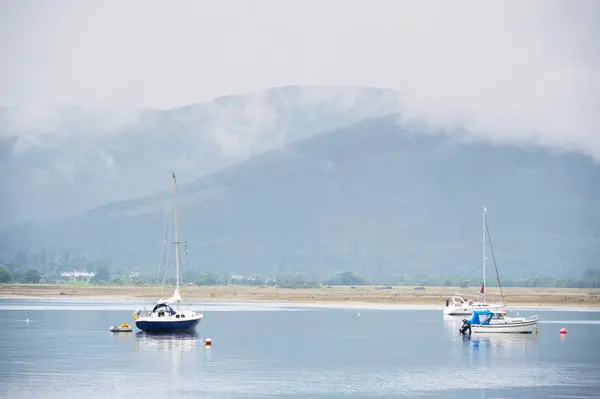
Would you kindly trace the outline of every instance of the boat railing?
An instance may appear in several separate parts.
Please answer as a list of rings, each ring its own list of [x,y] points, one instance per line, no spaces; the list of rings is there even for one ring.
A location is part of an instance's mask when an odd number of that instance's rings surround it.
[[[533,315],[535,316],[530,316],[526,318],[526,321],[535,321],[539,320],[539,316],[537,315]]]

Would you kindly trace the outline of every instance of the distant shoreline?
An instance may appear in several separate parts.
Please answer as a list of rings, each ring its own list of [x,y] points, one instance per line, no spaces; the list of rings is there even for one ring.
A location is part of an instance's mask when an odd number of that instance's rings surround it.
[[[422,288],[402,286],[387,287],[375,286],[358,286],[354,287],[340,286],[317,288],[291,288],[240,286],[185,286],[180,290],[184,300],[198,300],[212,302],[290,302],[313,303],[358,303],[412,305],[435,305],[444,306],[446,298],[453,295],[459,295],[466,299],[471,298],[476,299],[480,296],[478,288],[437,287],[426,287]],[[8,284],[0,286],[0,298],[29,298],[109,299],[154,300],[161,297],[161,286],[125,286],[103,285],[90,286],[64,285],[27,285]],[[505,304],[514,307],[600,307],[600,289],[536,288],[519,288],[503,288]],[[499,289],[495,288],[488,291],[487,302],[501,301]],[[163,298],[171,296],[174,287],[166,286],[162,293]]]

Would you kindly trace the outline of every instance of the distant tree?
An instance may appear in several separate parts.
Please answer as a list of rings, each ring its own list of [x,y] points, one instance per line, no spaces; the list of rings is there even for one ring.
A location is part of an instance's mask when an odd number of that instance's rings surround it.
[[[8,270],[4,265],[0,264],[0,283],[8,283],[11,279],[11,274]]]
[[[187,284],[192,283],[196,283],[195,273],[193,271],[189,270],[188,271],[184,273],[183,279],[183,283]]]
[[[171,278],[167,278],[164,283],[167,285],[176,285],[176,281],[175,277],[169,277]]]
[[[349,286],[364,285],[366,284],[365,280],[361,278],[356,276],[350,272],[344,272],[337,275],[336,277],[332,278],[326,282],[329,285],[340,285]]]
[[[263,278],[259,275],[255,275],[253,278],[253,280],[252,285],[257,286],[262,286],[266,280]]]
[[[394,275],[390,281],[393,285],[404,285],[405,281],[405,276],[403,275]]]
[[[97,283],[101,281],[103,281],[107,282],[111,281],[111,277],[109,272],[107,268],[103,267],[98,270],[95,275],[91,280],[92,282]]]
[[[24,251],[20,251],[14,258],[11,263],[19,267],[23,267],[27,265],[29,263],[29,259],[28,254]]]
[[[452,282],[450,280],[446,280],[444,284],[445,287],[449,287],[452,286]]]
[[[460,288],[468,288],[469,286],[469,282],[465,280],[464,282],[463,280],[460,284]]]
[[[88,269],[96,272],[103,268],[109,269],[106,263],[107,262],[99,261],[88,262]]]
[[[13,282],[18,283],[23,283],[24,281],[24,276],[22,272],[18,270],[13,270],[11,273],[11,278]]]
[[[195,283],[198,285],[217,285],[219,280],[218,276],[217,276],[210,274],[205,274],[200,276],[199,276]]]
[[[28,269],[24,274],[23,279],[25,283],[31,283],[35,284],[39,283],[41,279],[41,275],[39,271],[36,269]]]
[[[599,288],[600,286],[600,268],[595,269],[589,268],[584,271],[584,277],[590,281],[591,281],[592,287],[593,288]]]
[[[589,268],[584,271],[584,277],[600,277],[600,269]]]

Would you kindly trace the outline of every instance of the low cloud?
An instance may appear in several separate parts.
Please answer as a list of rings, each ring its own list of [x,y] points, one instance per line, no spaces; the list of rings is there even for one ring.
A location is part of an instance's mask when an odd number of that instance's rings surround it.
[[[437,128],[464,127],[475,135],[498,141],[537,144],[581,152],[600,159],[600,45],[597,23],[600,18],[600,6],[597,1],[537,0],[519,2],[441,1],[330,1],[325,3],[311,0],[283,2],[266,0],[261,2],[181,2],[174,4],[157,1],[81,3],[49,2],[33,7],[28,2],[4,3],[0,8],[0,87],[0,104],[31,106],[37,104],[68,104],[111,108],[110,112],[91,115],[80,114],[70,130],[79,134],[121,131],[138,123],[138,113],[121,111],[145,107],[165,109],[209,100],[215,97],[283,85],[326,86],[369,86],[397,90],[401,99],[398,108],[405,120],[418,120]],[[282,124],[276,108],[259,93],[240,107],[214,104],[211,125],[203,134],[212,137],[218,150],[235,158],[285,142],[288,126]],[[64,129],[63,120],[43,107],[32,107],[11,118],[7,132],[51,132]],[[356,90],[346,89],[338,91],[301,91],[302,100],[291,104],[336,102],[349,107],[359,101]],[[41,144],[34,134],[22,142],[22,149]]]

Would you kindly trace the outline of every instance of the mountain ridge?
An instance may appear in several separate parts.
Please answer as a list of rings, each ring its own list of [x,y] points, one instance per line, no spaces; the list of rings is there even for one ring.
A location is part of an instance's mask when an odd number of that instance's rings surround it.
[[[90,109],[69,106],[35,109],[14,107],[0,109],[0,159],[3,181],[0,194],[6,205],[0,209],[0,225],[4,227],[25,221],[47,221],[71,215],[112,201],[150,195],[161,187],[153,177],[170,168],[179,171],[184,183],[259,153],[280,147],[290,142],[362,119],[398,111],[399,105],[397,92],[381,89],[334,88],[286,86],[217,98],[213,100],[167,110],[141,109]]]
[[[563,153],[530,146],[498,145],[483,141],[460,142],[449,134],[422,134],[402,126],[396,113],[369,119],[311,137],[262,154],[181,186],[182,234],[191,244],[193,266],[205,270],[274,273],[300,271],[308,273],[332,275],[334,271],[351,271],[366,275],[385,275],[420,272],[442,275],[473,274],[480,268],[481,202],[486,200],[496,255],[501,267],[508,275],[564,274],[594,266],[600,251],[600,213],[595,206],[600,194],[600,171],[591,158],[573,153]],[[59,251],[81,250],[122,263],[152,263],[153,231],[159,232],[165,208],[166,192],[135,201],[122,202],[81,215],[76,220],[55,224],[44,232],[29,232],[31,241]]]

